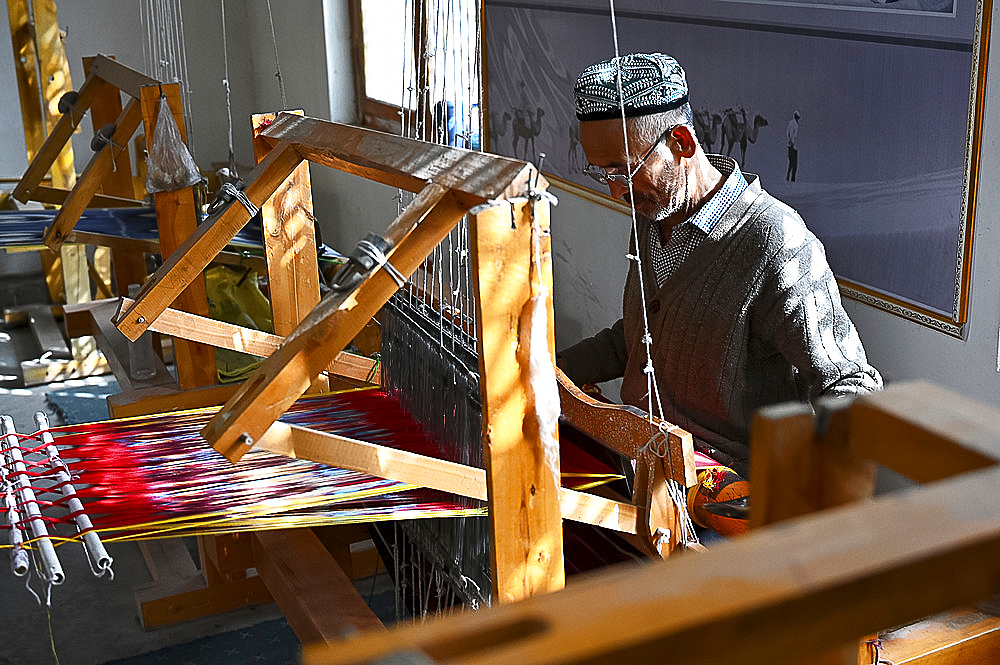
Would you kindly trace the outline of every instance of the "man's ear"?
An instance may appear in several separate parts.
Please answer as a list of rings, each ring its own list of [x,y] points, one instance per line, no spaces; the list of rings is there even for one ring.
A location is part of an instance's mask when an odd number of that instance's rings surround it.
[[[670,130],[669,135],[676,147],[678,154],[683,157],[688,158],[692,157],[695,153],[697,146],[697,142],[691,128],[685,125],[677,125]]]

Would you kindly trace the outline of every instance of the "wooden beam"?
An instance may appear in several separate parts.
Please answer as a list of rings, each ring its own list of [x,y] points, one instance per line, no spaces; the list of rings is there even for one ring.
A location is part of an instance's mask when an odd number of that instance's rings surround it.
[[[175,382],[172,387],[164,386],[145,387],[109,395],[107,400],[110,416],[114,419],[158,413],[166,413],[220,405],[225,403],[238,388],[238,384],[219,384],[180,391]]]
[[[365,442],[278,421],[273,423],[257,443],[257,447],[292,458],[310,460],[408,484],[417,487],[425,487],[480,500],[487,500],[486,472],[481,469]],[[635,533],[639,510],[630,504],[564,488],[559,488],[559,509],[564,518],[629,533]]]
[[[35,42],[33,25],[27,0],[7,0],[8,12],[14,56],[14,60],[25,140],[29,163],[46,137],[45,117],[39,80],[38,61],[39,56]]]
[[[971,607],[963,607],[924,619],[915,624],[904,626],[880,635],[882,663],[890,662],[896,665],[960,665],[964,663],[1000,663],[1000,617],[986,614]]]
[[[101,79],[135,99],[139,99],[141,95],[141,88],[145,86],[158,85],[158,81],[105,55],[97,55],[91,60],[89,70],[90,74]]]
[[[287,177],[261,207],[261,215],[273,320],[274,332],[282,337],[290,334],[320,300],[319,272],[309,168],[308,162],[303,161]],[[252,115],[252,125],[254,153],[258,164],[270,152],[271,146],[259,139],[260,132],[274,120],[276,113]],[[321,393],[329,391],[329,382],[319,375],[306,392]]]
[[[146,239],[132,238],[75,230],[67,234],[66,243],[75,243],[107,247],[117,251],[139,254],[148,253],[161,254],[161,246],[158,239]],[[216,255],[212,263],[222,264],[245,268],[250,268],[262,273],[266,271],[266,264],[264,258],[256,255],[239,253],[232,251],[223,251]]]
[[[285,529],[272,531],[260,531],[253,534],[255,559],[258,572],[302,644],[321,643],[334,640],[356,631],[382,629],[383,625],[354,587],[352,582],[311,529]]]
[[[130,339],[136,339],[179,295],[188,285],[201,276],[202,271],[231,241],[253,215],[239,202],[234,202],[215,219],[204,222],[172,252],[164,251],[164,263],[147,282],[132,307],[115,320],[119,330]],[[286,145],[272,151],[251,175],[245,193],[252,203],[259,207],[297,166],[302,159],[291,145]]]
[[[63,205],[66,199],[73,191],[69,190],[38,185],[33,191],[32,200],[45,204],[56,205]],[[140,207],[144,205],[143,201],[135,199],[95,193],[90,202],[93,207],[104,208],[133,207]]]
[[[163,334],[262,357],[267,357],[277,350],[284,338],[280,336],[168,308],[152,324],[149,329]],[[347,352],[341,351],[324,370],[332,374],[369,383],[379,383],[380,373],[375,360]],[[120,308],[128,308],[133,301],[128,298],[122,298]]]
[[[1000,439],[997,435],[995,417],[972,400],[956,396],[942,388],[926,381],[889,386],[886,390],[858,401],[852,409],[851,430],[851,444],[861,454],[919,482],[928,482],[971,470],[990,466],[1000,459]],[[887,436],[890,431],[899,432],[896,436]]]
[[[247,450],[247,443],[258,438],[306,389],[310,382],[366,323],[399,287],[385,269],[378,269],[349,291],[329,294],[285,341],[278,351],[268,357],[237,394],[201,431],[205,439],[230,460],[237,462]],[[392,246],[387,259],[405,279],[465,214],[466,208],[457,202],[446,189],[431,182],[388,228],[384,237]]]
[[[527,191],[529,178],[538,178],[537,188],[544,189],[548,183],[532,167],[516,159],[417,141],[375,131],[281,112],[275,121],[261,133],[261,137],[271,142],[283,141],[295,144],[300,154],[311,161],[395,187],[418,193],[430,180],[455,192],[455,196],[469,201],[470,206],[492,199],[524,197]]]
[[[66,235],[70,232],[82,213],[88,206],[106,176],[112,170],[113,158],[112,151],[119,152],[127,149],[127,143],[142,120],[141,108],[137,101],[131,100],[117,120],[116,129],[108,144],[104,146],[92,157],[80,178],[45,234],[44,243],[52,249],[57,250],[65,240]]]
[[[562,418],[573,427],[600,443],[632,459],[636,458],[641,448],[657,433],[662,431],[667,433],[671,453],[667,456],[672,463],[671,477],[687,487],[691,487],[697,482],[694,461],[693,439],[691,434],[676,426],[649,415],[630,405],[614,404],[598,401],[587,395],[576,386],[557,367],[556,372],[559,385]]]
[[[261,578],[256,576],[233,582],[224,586],[206,586],[204,580],[199,577],[188,581],[171,584],[152,583],[138,587],[134,591],[143,627],[149,629],[230,611],[247,605],[270,602],[272,598]]]
[[[162,252],[166,255],[172,255],[198,228],[198,217],[192,186],[177,190],[154,193],[159,238]],[[180,387],[186,389],[218,383],[214,349],[206,345],[182,340],[174,340],[175,365]],[[186,139],[179,83],[141,87],[140,101],[146,137],[156,137],[156,127],[159,104],[167,103],[181,136],[182,141]],[[174,301],[177,309],[206,316],[208,312],[208,301],[204,278],[199,274],[193,276]]]
[[[58,23],[56,6],[54,0],[33,0],[30,4],[23,0],[8,0],[8,10],[14,54],[15,71],[17,76],[28,161],[33,162],[46,147],[48,130],[57,126],[60,121],[57,103],[63,94],[72,88],[69,65],[65,54],[64,35]],[[75,176],[72,146],[64,140],[51,152],[44,157],[45,165],[38,177],[39,181],[51,168],[53,184],[58,187],[73,187]]]
[[[500,603],[510,602],[563,588],[565,581],[559,501],[559,455],[557,423],[541,420],[548,400],[559,400],[554,373],[548,386],[537,366],[555,367],[551,301],[551,259],[548,206],[528,201],[493,206],[477,214],[469,227],[477,317],[480,327],[478,342],[485,461],[490,510],[493,599]],[[551,389],[552,395],[536,395],[535,390]]]
[[[995,499],[1000,470],[993,467],[915,490],[787,522],[779,528],[766,528],[712,548],[698,556],[675,557],[647,566],[597,573],[559,593],[544,595],[519,603],[345,640],[325,649],[305,649],[303,661],[308,665],[367,662],[404,649],[418,649],[437,662],[491,664],[661,663],[667,653],[672,664],[704,663],[708,647],[715,662],[781,664],[835,647],[874,629],[896,626],[1000,591],[1000,559],[994,555],[1000,544],[1000,503]]]

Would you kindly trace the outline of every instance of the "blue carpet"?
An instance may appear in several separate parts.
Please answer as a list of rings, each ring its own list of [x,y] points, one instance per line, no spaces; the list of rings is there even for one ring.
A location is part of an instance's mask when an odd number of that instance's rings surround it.
[[[107,420],[109,416],[106,400],[107,396],[122,391],[114,377],[106,377],[93,377],[80,381],[73,381],[61,384],[59,388],[46,393],[45,399],[49,406],[61,416],[64,424],[79,424]]]
[[[208,637],[128,658],[108,661],[102,665],[154,665],[158,663],[185,665],[296,665],[300,659],[301,646],[295,634],[284,619],[276,619],[242,629]]]

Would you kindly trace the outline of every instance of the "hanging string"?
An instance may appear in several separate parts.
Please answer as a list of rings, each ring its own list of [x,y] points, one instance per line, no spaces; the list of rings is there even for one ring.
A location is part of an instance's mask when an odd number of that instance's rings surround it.
[[[629,205],[632,227],[632,237],[631,254],[625,255],[628,259],[634,261],[638,277],[643,325],[642,341],[646,357],[646,364],[643,370],[646,375],[647,385],[647,412],[650,424],[654,431],[649,441],[644,448],[659,438],[667,437],[667,433],[661,429],[662,425],[654,421],[654,415],[663,418],[663,409],[654,367],[652,360],[652,337],[649,326],[645,290],[645,282],[640,247],[638,223],[634,205]],[[678,542],[686,544],[699,542],[692,520],[688,512],[685,493],[679,482],[668,476],[666,483],[668,494],[676,509],[680,522],[679,527]],[[622,86],[618,31],[614,0],[609,0],[610,15],[614,47],[614,55],[620,65],[616,68],[616,83],[625,153],[625,164],[631,165],[631,160]],[[653,452],[659,457],[666,457],[668,470],[674,468],[671,447],[667,443],[661,450]],[[634,201],[634,195],[632,178],[628,176],[627,181],[630,201]],[[669,533],[662,536],[669,540]]]
[[[274,53],[275,67],[275,77],[277,78],[282,104],[282,110],[288,110],[287,102],[283,80],[280,69],[276,36],[270,0],[266,0],[267,8],[270,25]]]
[[[651,424],[654,415],[662,417],[663,412],[651,354],[652,338],[649,327],[646,306],[645,283],[642,263],[639,247],[638,223],[634,206],[629,206],[632,226],[632,253],[625,256],[635,262],[639,280],[640,298],[644,332],[642,340],[645,350],[647,361],[644,371],[647,378],[647,393],[648,401],[647,410]],[[616,83],[625,153],[625,163],[631,166],[630,145],[628,136],[621,77],[621,68],[620,63],[616,70]],[[615,58],[620,59],[618,33],[614,0],[609,0]],[[632,177],[627,179],[630,202],[634,200]]]
[[[226,25],[226,21],[225,0],[220,0],[220,4],[224,61],[224,77],[222,81],[225,93],[228,124],[227,128],[228,148],[228,158],[229,178],[236,181],[239,177],[237,170],[234,151],[233,128],[233,122],[231,104],[229,75],[228,58],[228,47]]]
[[[194,125],[190,107],[190,90],[186,53],[186,49],[180,0],[145,0],[140,6],[140,19],[146,32],[143,46],[146,74],[161,82],[176,82],[180,84],[181,99],[184,119],[187,132],[189,150],[195,155]]]

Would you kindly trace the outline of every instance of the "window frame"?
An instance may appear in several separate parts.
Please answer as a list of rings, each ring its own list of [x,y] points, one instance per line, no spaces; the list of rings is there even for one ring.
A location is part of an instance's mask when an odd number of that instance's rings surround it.
[[[349,12],[356,114],[360,126],[398,135],[402,133],[401,118],[403,111],[400,105],[391,104],[369,97],[367,91],[362,4],[362,0],[349,0]],[[423,114],[422,123],[430,127],[431,117],[427,110],[429,106],[429,93],[424,84],[430,77],[428,59],[424,57],[424,50],[427,20],[426,12],[427,4],[424,0],[411,0],[409,5],[413,14],[410,18],[413,26],[412,44],[414,45],[413,62],[418,63],[416,74],[417,88],[421,93],[416,102],[417,111],[407,111],[411,113]],[[424,20],[413,20],[418,16],[422,16]]]

